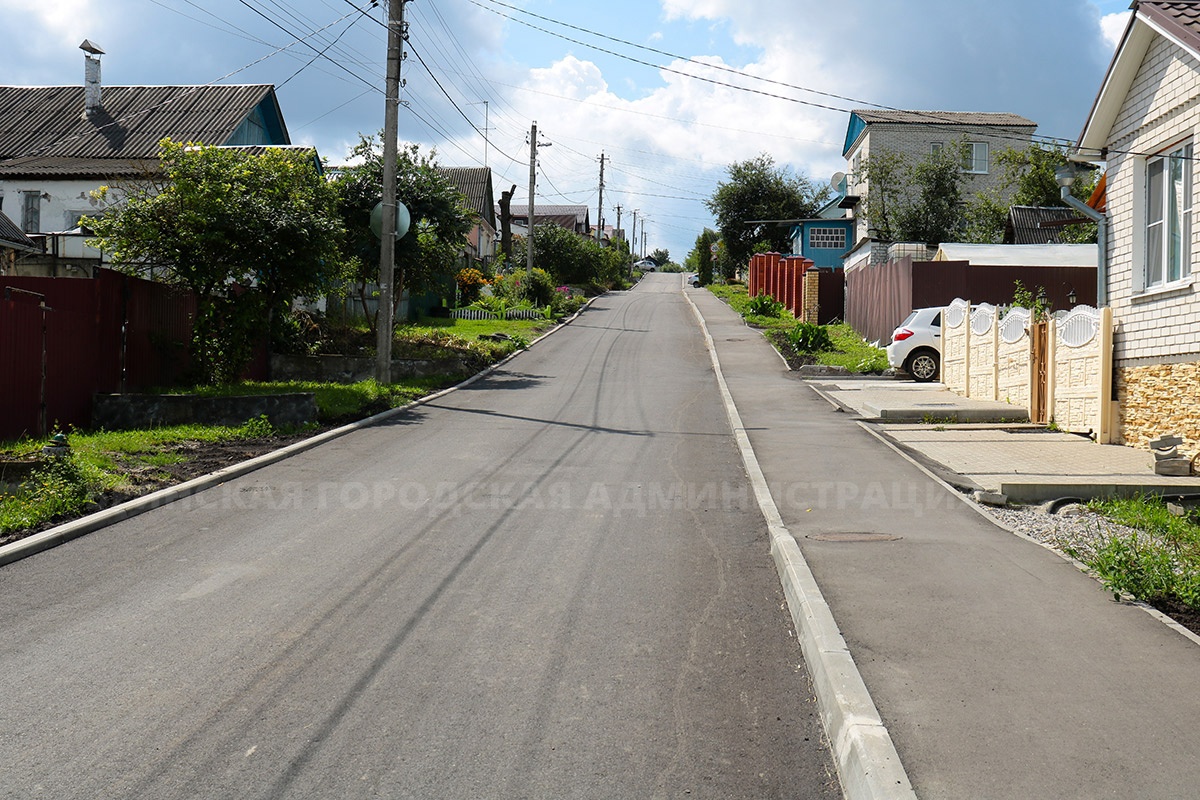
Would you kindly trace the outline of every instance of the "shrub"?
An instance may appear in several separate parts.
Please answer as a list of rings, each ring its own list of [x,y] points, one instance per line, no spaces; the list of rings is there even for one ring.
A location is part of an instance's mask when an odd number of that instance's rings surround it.
[[[805,322],[798,322],[787,334],[789,343],[800,353],[815,353],[833,350],[834,346],[827,327]]]
[[[774,298],[766,294],[761,294],[750,298],[748,305],[748,312],[754,315],[768,317],[777,317],[781,316],[784,310],[784,305]]]
[[[481,289],[487,282],[486,278],[481,271],[475,268],[464,268],[458,272],[455,278],[459,290],[460,300],[463,305],[468,305],[478,299]]]

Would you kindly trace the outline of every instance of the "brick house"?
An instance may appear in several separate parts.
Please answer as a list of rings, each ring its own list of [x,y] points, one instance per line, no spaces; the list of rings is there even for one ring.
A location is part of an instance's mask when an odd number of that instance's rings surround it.
[[[1185,436],[1188,453],[1200,450],[1200,295],[1196,282],[1197,237],[1191,213],[1196,194],[1195,137],[1200,125],[1200,0],[1144,0],[1132,3],[1133,12],[1078,141],[1081,152],[1106,160],[1108,227],[1106,285],[1114,322],[1114,384],[1117,388],[1117,434],[1125,444],[1143,446],[1151,439],[1167,432]]]
[[[963,170],[968,176],[963,190],[968,194],[999,187],[1002,177],[995,168],[995,153],[1003,149],[1028,147],[1037,125],[1032,121],[1013,113],[926,111],[899,111],[858,109],[851,112],[843,149],[850,198],[871,202],[871,189],[864,175],[864,168],[873,152],[890,151],[901,155],[914,162],[924,158],[937,149],[960,141],[968,143]],[[846,268],[854,268],[861,262],[879,263],[886,260],[887,242],[873,242],[874,236],[865,217],[858,213],[855,217],[854,240],[856,244],[846,258]]]

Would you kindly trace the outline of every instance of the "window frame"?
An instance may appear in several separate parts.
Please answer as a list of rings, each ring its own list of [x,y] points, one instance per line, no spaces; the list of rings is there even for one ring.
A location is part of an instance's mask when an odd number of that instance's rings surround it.
[[[1141,234],[1140,255],[1142,264],[1139,293],[1153,293],[1192,283],[1192,271],[1195,194],[1194,148],[1192,140],[1188,138],[1144,159],[1143,174],[1142,212],[1138,227]]]

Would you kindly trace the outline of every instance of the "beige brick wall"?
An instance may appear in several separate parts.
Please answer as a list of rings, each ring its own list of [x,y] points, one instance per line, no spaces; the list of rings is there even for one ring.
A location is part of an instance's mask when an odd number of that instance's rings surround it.
[[[1122,444],[1147,448],[1149,441],[1165,434],[1175,434],[1185,438],[1184,452],[1191,456],[1200,451],[1200,361],[1124,368],[1117,370],[1119,409],[1119,431]]]
[[[804,293],[802,315],[802,321],[812,324],[819,324],[819,290],[822,273],[814,268],[805,272],[803,288]],[[826,280],[833,279],[834,274],[826,272]],[[835,276],[840,279],[840,275]]]

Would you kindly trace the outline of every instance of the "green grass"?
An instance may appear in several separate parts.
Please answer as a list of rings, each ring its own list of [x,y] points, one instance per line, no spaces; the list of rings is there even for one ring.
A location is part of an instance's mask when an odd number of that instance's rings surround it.
[[[229,385],[189,387],[162,393],[177,393],[211,397],[223,397],[239,395],[261,395],[312,392],[317,405],[319,422],[332,422],[352,415],[401,406],[447,385],[450,379],[446,377],[412,378],[402,383],[383,385],[372,379],[350,384],[343,384],[309,381],[263,382],[248,381]]]
[[[1140,498],[1093,500],[1088,507],[1113,521],[1138,531],[1134,535],[1111,537],[1082,559],[1116,596],[1127,594],[1150,603],[1179,603],[1194,610],[1200,610],[1200,511],[1193,509],[1183,518],[1171,513],[1160,498]]]
[[[430,331],[448,332],[469,341],[477,339],[481,335],[490,335],[498,333],[521,334],[531,339],[555,325],[554,321],[542,319],[536,320],[458,320],[454,319],[422,317],[413,325],[402,326],[398,332],[398,339],[408,334],[419,334]]]
[[[825,325],[835,349],[813,354],[818,364],[844,367],[853,373],[867,373],[880,372],[888,368],[885,350],[871,346],[852,328],[847,324]],[[731,285],[711,284],[707,288],[716,296],[724,300],[745,319],[747,324],[769,332],[785,332],[795,327],[798,320],[789,312],[785,311],[778,317],[766,317],[753,314],[747,287],[743,285]],[[768,336],[768,340],[775,341],[775,337]]]

